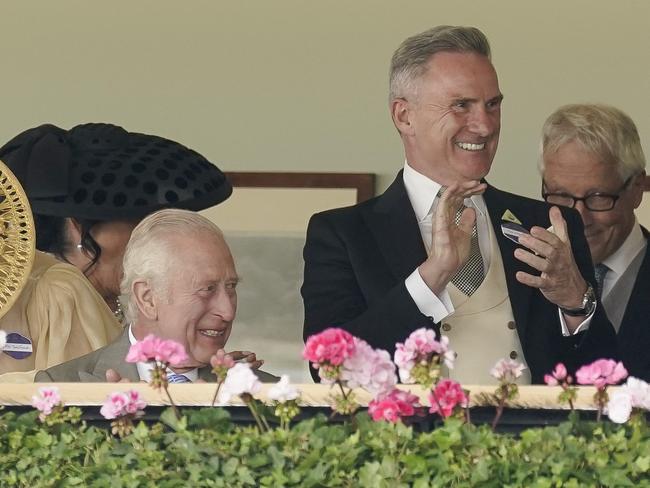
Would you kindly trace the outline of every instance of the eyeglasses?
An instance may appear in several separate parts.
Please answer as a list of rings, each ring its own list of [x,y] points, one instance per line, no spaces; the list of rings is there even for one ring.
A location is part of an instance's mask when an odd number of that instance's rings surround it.
[[[578,197],[565,193],[550,193],[546,191],[546,185],[543,181],[542,190],[542,197],[548,203],[568,207],[573,209],[578,201],[582,201],[585,207],[590,211],[599,212],[608,211],[614,208],[615,204],[622,194],[627,188],[629,184],[636,175],[631,175],[624,183],[620,190],[612,194],[608,193],[595,192],[582,197]]]

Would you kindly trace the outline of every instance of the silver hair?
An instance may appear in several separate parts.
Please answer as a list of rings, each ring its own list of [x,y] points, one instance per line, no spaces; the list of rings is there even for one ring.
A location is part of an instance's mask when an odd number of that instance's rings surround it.
[[[544,157],[555,152],[564,144],[575,141],[582,145],[586,150],[594,154],[605,163],[614,165],[621,179],[625,181],[633,175],[642,173],[645,169],[646,161],[637,128],[631,118],[621,110],[611,106],[600,104],[573,104],[562,106],[549,116],[543,126],[540,148],[540,156],[538,161],[540,172],[544,174]]]
[[[398,98],[407,98],[407,95],[417,95],[416,84],[415,82],[425,74],[428,68],[427,64],[432,56],[440,52],[476,53],[490,59],[491,53],[489,42],[486,37],[479,29],[472,27],[441,25],[406,39],[393,54],[391,61],[389,77],[389,103]]]
[[[179,251],[171,246],[171,238],[180,235],[207,233],[223,240],[223,235],[220,229],[210,220],[196,212],[178,209],[164,209],[149,215],[138,224],[133,231],[125,251],[123,262],[123,276],[120,286],[121,295],[126,298],[125,318],[130,322],[136,319],[137,307],[132,291],[133,284],[137,280],[148,280],[157,295],[161,296],[167,293],[170,275],[175,272],[176,254]]]

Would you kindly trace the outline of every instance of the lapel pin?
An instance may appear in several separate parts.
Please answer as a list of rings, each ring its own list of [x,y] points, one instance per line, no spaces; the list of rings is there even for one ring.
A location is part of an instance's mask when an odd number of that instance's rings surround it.
[[[522,225],[522,222],[508,209],[506,209],[503,214],[501,218],[502,221],[511,222],[517,224]]]

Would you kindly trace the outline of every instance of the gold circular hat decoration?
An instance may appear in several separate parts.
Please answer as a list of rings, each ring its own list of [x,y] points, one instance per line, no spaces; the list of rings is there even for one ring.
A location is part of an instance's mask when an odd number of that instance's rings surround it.
[[[30,274],[35,255],[35,231],[33,218],[27,196],[19,182],[6,165],[0,160],[0,318],[5,315],[19,295]]]

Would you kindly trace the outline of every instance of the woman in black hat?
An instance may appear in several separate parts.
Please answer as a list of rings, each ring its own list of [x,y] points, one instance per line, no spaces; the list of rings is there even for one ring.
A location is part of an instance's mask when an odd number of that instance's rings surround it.
[[[121,307],[119,301],[119,284],[122,273],[122,257],[132,229],[145,216],[161,208],[172,207],[198,211],[218,204],[230,196],[232,188],[222,172],[198,153],[176,142],[156,136],[129,132],[115,125],[94,123],[79,125],[67,131],[53,125],[43,125],[23,132],[0,148],[0,157],[14,173],[25,189],[34,213],[38,249],[50,253],[82,270],[116,315],[121,319]]]

